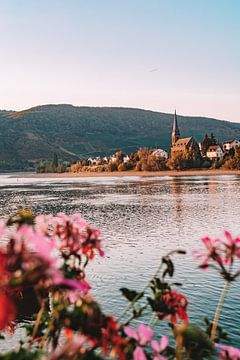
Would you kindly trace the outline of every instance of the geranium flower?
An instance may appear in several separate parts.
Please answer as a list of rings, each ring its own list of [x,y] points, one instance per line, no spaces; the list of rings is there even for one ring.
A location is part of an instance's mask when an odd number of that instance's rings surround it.
[[[235,348],[233,347],[220,344],[215,344],[215,347],[220,350],[219,357],[220,360],[240,360],[240,349]]]
[[[219,252],[219,248],[218,247],[220,243],[220,239],[212,239],[209,237],[204,237],[203,239],[202,237],[202,242],[206,248],[207,252],[201,250],[197,250],[193,251],[193,256],[194,254],[195,259],[199,259],[204,258],[202,265],[201,265],[203,269],[207,269],[207,268],[209,264],[209,260],[212,259],[214,260],[221,265],[225,262],[223,258]]]
[[[126,355],[124,350],[127,344],[126,339],[119,335],[118,324],[115,318],[111,316],[108,316],[106,324],[102,327],[101,331],[102,335],[101,342],[102,350],[104,357],[110,350],[110,354],[113,358],[117,358],[116,357],[120,360],[126,360]]]
[[[89,350],[88,345],[87,338],[84,336],[77,335],[75,334],[70,337],[65,343],[60,346],[53,352],[49,358],[49,360],[55,360],[70,359],[77,358],[79,354],[79,353],[84,354]]]
[[[0,330],[4,330],[10,323],[10,322],[14,320],[16,315],[16,310],[15,306],[12,301],[4,292],[0,292]]]
[[[152,339],[153,335],[153,331],[150,327],[143,324],[140,324],[136,330],[129,327],[128,326],[124,328],[124,331],[127,336],[136,340],[139,345],[144,346]]]
[[[203,269],[206,269],[210,266],[218,270],[223,277],[228,281],[234,281],[239,274],[238,272],[232,274],[232,266],[235,260],[240,258],[240,238],[238,237],[234,238],[228,231],[224,231],[225,239],[212,239],[208,237],[203,238],[202,241],[207,251],[195,251],[193,252],[195,259],[199,259],[203,258],[203,263],[199,266]]]
[[[101,244],[100,231],[97,229],[89,226],[87,222],[83,220],[80,214],[74,214],[70,217],[63,214],[58,214],[58,216],[53,219],[53,234],[59,238],[61,242],[61,249],[66,250],[71,254],[80,254],[86,255],[89,259],[93,259],[95,255],[95,250],[97,250],[100,256],[105,255],[101,248]]]
[[[239,237],[233,238],[231,234],[227,231],[224,232],[227,242],[224,242],[223,246],[223,250],[225,253],[225,264],[227,264],[232,265],[234,261],[234,257],[240,258],[240,239]]]
[[[79,281],[70,279],[62,278],[58,278],[60,279],[56,282],[55,283],[56,285],[65,286],[71,289],[77,290],[82,292],[86,294],[90,289],[91,288],[89,284],[84,280]]]
[[[4,221],[0,221],[0,237],[1,237],[5,236],[8,232],[8,228],[7,228],[5,223]]]
[[[166,349],[169,343],[168,337],[164,336],[163,335],[159,343],[155,340],[151,341],[151,346],[154,352],[154,356],[153,360],[163,360],[167,359],[165,357],[161,355]]]
[[[133,360],[147,360],[147,358],[144,351],[141,347],[137,346],[133,353]]]
[[[133,353],[133,359],[136,360],[146,360],[147,358],[143,349],[142,350],[142,346],[146,346],[152,338],[153,336],[153,331],[150,327],[143,324],[140,324],[137,328],[136,330],[128,326],[124,328],[124,331],[127,336],[135,340],[137,345]]]
[[[181,320],[188,324],[188,312],[187,314],[188,301],[186,297],[180,293],[179,293],[175,291],[171,290],[167,293],[162,295],[160,299],[159,300],[163,306],[161,311],[157,311],[157,316],[158,314],[159,319],[165,319],[169,317],[170,315],[170,320],[173,324],[177,323],[178,320]]]

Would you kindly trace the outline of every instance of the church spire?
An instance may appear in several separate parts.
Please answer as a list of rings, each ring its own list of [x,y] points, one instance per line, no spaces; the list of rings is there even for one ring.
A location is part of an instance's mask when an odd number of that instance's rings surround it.
[[[180,138],[180,132],[178,126],[176,111],[177,110],[175,110],[173,122],[172,133],[172,145],[176,143],[175,142]]]

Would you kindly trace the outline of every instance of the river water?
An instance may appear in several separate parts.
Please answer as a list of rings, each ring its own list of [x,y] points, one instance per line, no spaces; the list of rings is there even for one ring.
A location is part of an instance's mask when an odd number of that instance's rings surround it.
[[[32,208],[35,214],[64,212],[68,214],[79,212],[88,221],[101,229],[106,256],[95,260],[88,269],[88,273],[95,297],[100,301],[104,310],[118,316],[126,304],[125,300],[121,297],[118,288],[129,287],[140,291],[155,271],[162,256],[171,250],[179,248],[187,250],[187,255],[175,256],[176,270],[175,281],[185,283],[181,290],[189,299],[189,308],[190,320],[194,323],[202,324],[205,315],[212,319],[223,285],[222,279],[215,272],[197,270],[197,262],[193,260],[192,251],[201,247],[200,238],[206,235],[217,236],[222,234],[224,229],[228,229],[235,235],[240,235],[240,177],[234,175],[183,177],[109,177],[73,179],[27,178],[20,174],[12,175],[0,175],[0,218],[5,218],[16,211],[19,206]],[[231,336],[233,345],[240,345],[240,334],[239,321],[240,315],[239,282],[235,282],[231,288],[222,312],[220,323]],[[2,351],[14,346],[14,339],[9,339],[0,345]],[[22,336],[23,332],[19,323],[17,336]]]

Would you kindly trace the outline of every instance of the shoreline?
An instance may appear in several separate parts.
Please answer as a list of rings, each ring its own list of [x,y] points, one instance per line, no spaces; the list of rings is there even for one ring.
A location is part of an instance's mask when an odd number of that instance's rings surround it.
[[[215,170],[190,170],[178,171],[174,170],[154,171],[150,172],[144,171],[137,171],[131,170],[133,171],[113,172],[88,172],[72,173],[68,172],[62,173],[31,173],[27,174],[27,173],[22,174],[22,177],[27,178],[83,178],[106,177],[175,177],[198,176],[211,176],[234,175],[240,175],[240,170],[224,170],[219,169]],[[11,177],[15,177],[13,173]]]

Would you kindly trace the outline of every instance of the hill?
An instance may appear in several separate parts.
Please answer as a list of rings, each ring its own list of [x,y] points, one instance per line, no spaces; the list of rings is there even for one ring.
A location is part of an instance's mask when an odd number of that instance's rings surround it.
[[[159,147],[168,150],[170,145],[172,121],[174,115],[144,110],[125,108],[117,108],[75,107],[71,105],[46,105],[35,107],[21,112],[7,111],[0,111],[0,160],[3,165],[11,162],[20,163],[28,160],[51,159],[53,152],[57,152],[60,158],[68,160],[80,157],[92,156],[98,154],[110,154],[118,149],[122,149],[127,152],[131,152],[140,147]],[[181,136],[193,135],[199,142],[205,134],[213,132],[219,141],[235,137],[240,137],[240,124],[203,117],[194,117],[178,116]]]

